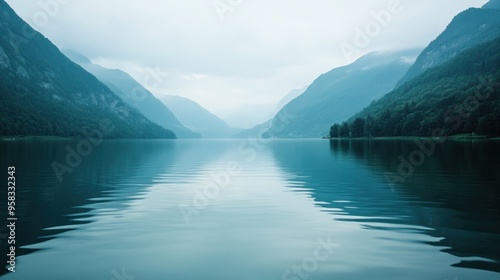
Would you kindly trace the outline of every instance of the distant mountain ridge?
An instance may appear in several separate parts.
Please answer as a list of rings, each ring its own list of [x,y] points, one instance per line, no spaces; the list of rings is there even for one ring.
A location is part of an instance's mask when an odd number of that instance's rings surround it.
[[[181,123],[167,106],[166,106],[150,92],[125,72],[117,69],[109,69],[93,63],[88,58],[81,54],[71,50],[63,50],[64,54],[76,63],[95,76],[102,82],[108,86],[114,93],[130,106],[136,109],[151,121],[167,129],[171,130],[176,134],[178,138],[201,138],[199,134],[193,132],[187,128]]]
[[[496,9],[500,10],[500,0],[490,0],[489,2],[484,5],[483,5],[482,9]]]
[[[408,71],[404,77],[398,82],[398,86],[402,85],[413,78],[433,67],[438,66],[452,58],[462,51],[467,49],[489,41],[500,35],[500,0],[492,0],[486,4],[481,8],[471,8],[457,15],[442,33],[424,49],[417,59],[415,63]]]
[[[273,118],[276,116],[272,116],[270,119],[249,129],[242,130],[232,136],[235,138],[252,138],[263,137],[263,135],[258,135],[262,132],[271,129]],[[291,91],[281,99],[279,103],[276,106],[275,113],[279,112],[290,102],[301,95],[305,92],[308,86],[299,89],[295,89]],[[264,136],[266,135],[268,134],[264,134]]]
[[[346,120],[361,109],[367,106],[374,100],[381,97],[392,89],[409,68],[419,53],[418,49],[390,52],[376,52],[363,56],[352,64],[334,69],[320,76],[309,86],[305,92],[286,105],[277,115],[272,123],[271,129],[273,137],[286,138],[315,138],[327,135],[332,122],[338,122]],[[280,120],[284,116],[289,116],[290,122],[283,125]]]
[[[181,122],[185,126],[191,130],[200,134],[205,138],[230,138],[235,133],[239,131],[239,129],[230,128],[224,121],[197,103],[187,98],[173,95],[168,95],[159,98],[166,106],[170,108],[174,114]]]
[[[86,136],[85,131],[100,131],[104,121],[114,129],[101,132],[103,138],[175,138],[175,133],[151,122],[136,110],[127,105],[107,87],[86,71],[63,55],[50,41],[34,30],[13,11],[5,1],[0,1],[0,65],[2,73],[0,77],[0,102],[1,112],[0,135],[16,136],[21,135],[77,137]],[[23,35],[28,32],[34,35],[27,38]]]
[[[291,91],[285,96],[284,96],[276,106],[276,107],[275,111],[278,112],[282,110],[285,106],[293,100],[301,95],[307,90],[308,86],[306,86],[300,89],[295,89]]]
[[[445,63],[430,69],[386,95],[363,110],[352,118],[350,122],[355,122],[360,119],[359,123],[364,123],[364,136],[384,137],[389,136],[448,136],[458,134],[473,134],[495,137],[500,136],[500,73],[500,36],[495,39],[464,51]]]
[[[456,16],[448,26],[419,56],[416,62],[401,81],[398,87],[355,115],[349,120],[350,124],[332,126],[330,136],[348,137],[349,135],[357,137],[416,136],[447,136],[457,134],[482,135],[492,137],[500,136],[500,98],[498,94],[500,81],[500,0],[491,0],[480,9],[471,8]],[[432,59],[437,56],[441,59]]]

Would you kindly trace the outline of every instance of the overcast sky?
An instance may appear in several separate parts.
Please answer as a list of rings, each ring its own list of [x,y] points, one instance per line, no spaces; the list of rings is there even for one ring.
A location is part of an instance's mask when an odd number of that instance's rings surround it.
[[[148,0],[134,1],[112,0],[48,0],[30,1],[6,0],[20,16],[47,37],[61,49],[71,49],[86,55],[94,62],[109,68],[118,68],[127,72],[140,82],[154,69],[161,78],[159,85],[150,83],[148,87],[155,95],[174,94],[190,98],[221,117],[233,116],[232,125],[247,126],[258,119],[247,122],[238,119],[234,112],[249,108],[264,120],[278,101],[290,91],[312,83],[319,75],[339,66],[350,63],[353,59],[373,50],[399,49],[417,47],[424,47],[442,31],[455,15],[469,7],[480,7],[488,0],[399,0],[294,0],[280,1],[258,0]],[[369,40],[364,42],[364,46],[356,45],[354,40],[358,29],[371,31]],[[347,57],[340,47],[349,44],[360,51]],[[374,13],[379,15],[385,22],[375,23]],[[44,3],[53,3],[44,8]]]

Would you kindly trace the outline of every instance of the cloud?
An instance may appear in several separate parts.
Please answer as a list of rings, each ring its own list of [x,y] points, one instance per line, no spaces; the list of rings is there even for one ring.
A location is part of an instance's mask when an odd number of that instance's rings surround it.
[[[189,74],[187,75],[181,75],[181,78],[187,80],[191,80],[189,81],[196,80],[207,79],[208,77],[207,75],[203,74]]]
[[[406,56],[404,56],[400,58],[401,63],[406,64],[412,64],[416,61],[417,57],[415,56],[410,57]]]
[[[356,35],[356,28],[364,28],[373,18],[373,13],[386,9],[391,0],[365,0],[351,1],[311,0],[267,1],[261,0],[243,1],[227,10],[221,20],[212,0],[144,0],[140,1],[100,0],[75,1],[75,0],[8,1],[17,13],[40,31],[62,49],[74,49],[106,67],[124,69],[140,82],[146,68],[159,68],[168,75],[158,88],[150,89],[156,94],[176,94],[193,99],[217,114],[226,113],[237,110],[246,104],[263,104],[276,103],[291,90],[310,84],[317,76],[339,66],[349,63],[339,47],[342,42],[351,42]],[[385,49],[423,47],[437,36],[457,13],[471,6],[481,7],[487,0],[456,1],[452,0],[433,1],[429,0],[414,1],[401,0],[402,12],[392,17],[390,24],[384,27],[357,56],[374,50]],[[43,26],[35,24],[33,18],[36,13],[45,12],[40,3],[56,3],[63,2]],[[235,1],[219,0],[226,3],[239,3]]]

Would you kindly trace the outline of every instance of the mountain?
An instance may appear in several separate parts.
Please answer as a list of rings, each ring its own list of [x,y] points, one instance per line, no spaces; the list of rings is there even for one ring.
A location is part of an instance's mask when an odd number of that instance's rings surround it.
[[[303,94],[306,90],[308,86],[306,86],[300,89],[295,89],[290,92],[284,97],[283,97],[277,105],[275,111],[278,112],[282,110],[286,105],[296,98]]]
[[[393,89],[397,82],[404,75],[420,52],[419,50],[406,50],[391,52],[374,52],[362,57],[350,65],[334,69],[316,79],[307,89],[304,93],[287,104],[274,118],[271,130],[274,137],[313,138],[324,136],[328,134],[328,129],[332,123],[346,120],[376,99]],[[283,122],[283,118],[288,119]]]
[[[235,134],[233,137],[238,138],[251,138],[262,137],[267,134],[261,135],[261,133],[271,128],[272,122],[274,116],[268,120],[249,129],[246,129]],[[275,112],[279,112],[291,101],[299,96],[304,93],[307,88],[307,86],[301,89],[295,89],[290,92],[284,97],[280,101],[275,108]]]
[[[115,69],[109,69],[93,63],[85,56],[76,52],[66,49],[63,53],[73,61],[81,66],[96,77],[107,86],[128,105],[136,109],[151,121],[167,129],[171,130],[176,134],[178,138],[200,138],[200,135],[191,131],[183,125],[169,109],[149,91],[136,81],[130,75],[123,71]]]
[[[271,127],[272,123],[272,119],[257,125],[252,128],[241,131],[233,135],[233,138],[268,138],[269,136],[268,132]]]
[[[207,110],[197,103],[189,99],[183,97],[172,95],[168,95],[160,98],[167,107],[171,108],[174,114],[181,122],[184,125],[191,130],[200,134],[205,138],[226,138],[230,137],[239,130],[237,129],[230,128],[225,122],[215,115]]]
[[[491,41],[464,51],[442,65],[432,68],[386,95],[366,108],[351,119],[352,123],[364,124],[364,131],[359,136],[419,136],[443,136],[467,133],[492,137],[500,137],[500,97],[498,93],[500,89],[500,36]],[[357,126],[351,123],[351,127]]]
[[[500,10],[500,0],[492,0],[490,1],[483,6],[482,9],[495,9]]]
[[[492,40],[500,35],[500,0],[492,0],[481,8],[471,8],[457,15],[442,33],[424,49],[417,59],[414,65],[409,69],[407,74],[397,84],[401,85],[429,69],[433,67],[438,66],[452,58],[464,50]]]
[[[236,127],[245,129],[253,127],[256,124],[264,122],[268,120],[272,116],[274,112],[275,104],[271,103],[263,104],[249,104],[247,103],[230,109],[230,111],[220,114],[222,119],[231,127]]]
[[[35,135],[77,137],[78,136],[112,138],[175,138],[174,133],[151,122],[136,110],[126,104],[107,87],[86,71],[63,55],[50,41],[34,30],[13,11],[5,1],[0,1],[0,14],[2,19],[0,23],[0,70],[2,74],[0,78],[0,116],[2,121],[0,125],[0,135]]]

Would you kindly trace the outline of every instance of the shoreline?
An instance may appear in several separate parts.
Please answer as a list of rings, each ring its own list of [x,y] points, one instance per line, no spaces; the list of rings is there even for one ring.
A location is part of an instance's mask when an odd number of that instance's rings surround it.
[[[344,137],[340,138],[335,138],[325,137],[322,139],[333,140],[375,140],[379,141],[388,140],[423,140],[446,141],[450,141],[448,140],[457,141],[474,141],[478,140],[485,141],[496,141],[500,140],[500,137],[489,138],[485,135],[481,135],[457,134],[459,135],[454,135],[441,137],[423,136],[400,136],[378,137],[366,137],[348,138]]]
[[[480,135],[458,134],[460,135],[455,135],[443,137],[419,136],[400,136],[378,137],[364,137],[348,138],[344,137],[340,138],[332,138],[328,137],[316,138],[276,138],[273,140],[312,140],[316,139],[331,140],[353,140],[358,141],[362,140],[364,141],[368,140],[372,141],[396,141],[394,140],[403,141],[422,140],[445,141],[499,141],[500,137],[489,138],[484,135]],[[0,142],[38,141],[79,141],[84,138],[74,137],[50,136],[31,136],[0,136]],[[103,141],[112,140],[215,140],[213,139],[149,139],[121,138],[119,139],[103,139]],[[224,138],[218,140],[243,140],[248,138]],[[249,138],[251,139],[259,139],[257,138]]]
[[[76,138],[69,137],[53,136],[0,136],[0,141],[62,141],[62,140],[66,141],[71,140],[76,140]]]
[[[35,141],[78,141],[85,140],[85,138],[75,137],[50,136],[0,136],[0,142],[19,142],[24,141],[28,142]],[[179,140],[177,139],[167,139],[169,138],[161,139],[148,139],[126,138],[114,138],[112,139],[102,139],[102,141],[117,140]]]

